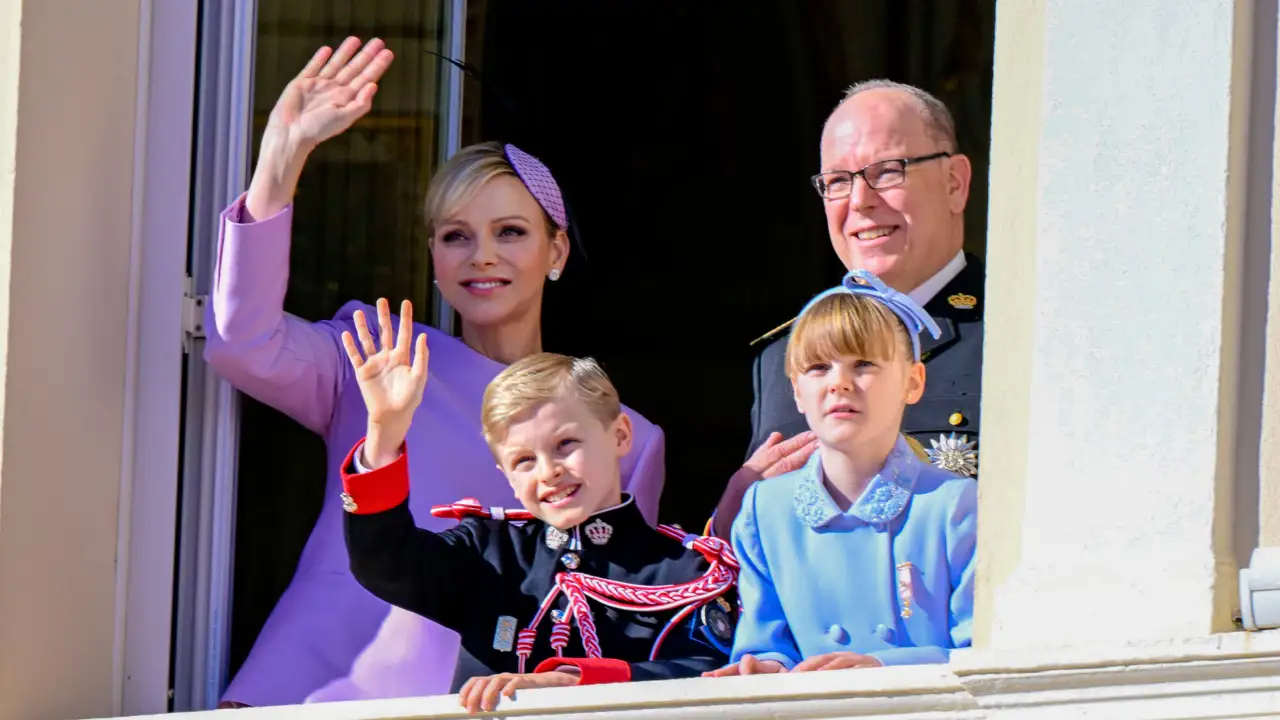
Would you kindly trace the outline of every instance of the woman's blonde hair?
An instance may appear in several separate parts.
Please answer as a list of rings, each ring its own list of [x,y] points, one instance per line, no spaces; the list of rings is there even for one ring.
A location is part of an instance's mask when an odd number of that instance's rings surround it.
[[[487,142],[464,147],[441,166],[432,178],[425,199],[425,218],[429,237],[433,239],[437,228],[443,219],[455,212],[473,197],[480,187],[495,177],[507,174],[520,179],[505,153],[502,145],[496,142]],[[539,204],[548,237],[554,237],[559,228]]]
[[[843,357],[854,357],[879,361],[891,361],[900,357],[913,358],[911,342],[904,324],[887,306],[871,297],[846,293],[836,293],[816,301],[794,324],[787,344],[786,365],[788,377],[794,377],[815,364]]]
[[[571,395],[583,402],[593,416],[607,426],[621,415],[621,405],[616,389],[600,366],[591,358],[575,358],[552,353],[536,353],[514,363],[497,375],[487,386],[482,400],[481,423],[486,442],[493,448],[504,439],[509,428],[519,417],[546,402]]]

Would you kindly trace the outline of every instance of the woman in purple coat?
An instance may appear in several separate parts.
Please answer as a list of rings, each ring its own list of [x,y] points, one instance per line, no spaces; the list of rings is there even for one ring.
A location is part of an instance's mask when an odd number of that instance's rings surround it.
[[[223,706],[264,705],[447,693],[458,650],[457,635],[420,617],[392,609],[362,589],[351,576],[342,536],[339,468],[345,452],[365,433],[366,413],[342,346],[341,332],[355,330],[353,312],[378,316],[370,306],[350,301],[330,320],[312,323],[283,312],[288,275],[293,194],[308,154],[321,142],[346,130],[370,109],[380,78],[394,58],[381,41],[349,38],[335,51],[323,47],[283,92],[271,114],[249,190],[222,214],[218,261],[206,327],[210,329],[205,357],[217,373],[242,391],[325,436],[329,452],[326,502],[291,581],[224,696]],[[509,145],[484,144],[463,149],[436,173],[426,200],[434,278],[442,296],[461,316],[461,340],[424,326],[432,355],[431,380],[406,440],[413,458],[411,508],[427,527],[449,521],[432,519],[428,508],[472,496],[485,506],[509,506],[513,495],[481,435],[479,414],[484,386],[509,363],[542,349],[540,324],[543,285],[560,277],[569,251],[564,205],[556,182],[541,162]],[[636,431],[635,448],[624,464],[624,483],[649,521],[654,523],[663,482],[664,442],[661,430],[629,410]]]

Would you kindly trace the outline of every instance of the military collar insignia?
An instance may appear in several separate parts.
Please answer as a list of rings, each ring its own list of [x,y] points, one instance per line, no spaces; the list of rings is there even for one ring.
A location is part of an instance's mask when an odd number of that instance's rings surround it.
[[[585,533],[590,541],[596,545],[603,545],[607,544],[613,533],[613,527],[600,518],[597,518],[585,526]]]
[[[546,546],[550,549],[558,551],[566,546],[570,539],[570,535],[566,532],[548,524],[546,528],[544,539]]]
[[[971,310],[975,308],[977,304],[977,298],[972,295],[964,293],[958,293],[952,295],[947,298],[948,303],[954,308],[964,310]]]
[[[974,477],[977,472],[977,458],[976,441],[969,441],[967,435],[958,435],[954,433],[939,435],[938,439],[929,439],[932,447],[926,451],[930,461],[939,468],[953,472],[964,477]]]
[[[905,439],[900,436],[881,471],[873,478],[849,510],[849,514],[869,524],[882,524],[893,520],[904,511],[910,500],[921,463]],[[823,485],[820,454],[815,452],[804,468],[794,495],[795,512],[802,523],[811,528],[818,529],[843,514]]]
[[[570,546],[571,542],[580,544],[582,539],[574,540],[584,535],[593,545],[602,546],[607,545],[620,521],[625,526],[633,520],[628,519],[634,514],[634,523],[644,523],[643,519],[635,505],[633,496],[624,493],[622,503],[594,512],[590,520],[577,528],[565,531],[548,524],[545,529],[544,540],[546,546],[552,550],[558,551]],[[611,515],[612,523],[603,519]]]

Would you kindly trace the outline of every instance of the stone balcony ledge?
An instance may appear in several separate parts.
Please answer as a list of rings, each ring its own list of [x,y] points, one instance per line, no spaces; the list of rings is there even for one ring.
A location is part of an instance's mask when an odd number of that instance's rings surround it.
[[[768,720],[795,718],[870,718],[926,720],[933,718],[1059,718],[1083,716],[1128,719],[1280,717],[1280,631],[1257,633],[1233,633],[1204,638],[1107,648],[1069,648],[1052,651],[959,651],[949,665],[915,666],[740,678],[700,679],[527,691],[499,706],[499,711],[479,717],[616,720],[655,720],[661,718]],[[411,720],[436,720],[471,717],[459,707],[455,696],[435,697],[234,710],[233,720]],[[163,716],[198,720],[229,717],[225,711]]]

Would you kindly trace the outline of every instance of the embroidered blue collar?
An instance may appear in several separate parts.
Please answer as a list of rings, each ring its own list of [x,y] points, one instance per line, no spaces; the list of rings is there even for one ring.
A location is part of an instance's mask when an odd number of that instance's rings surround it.
[[[849,510],[849,514],[869,524],[887,523],[897,517],[906,507],[911,497],[920,467],[919,461],[904,439],[900,436],[881,471],[873,478]],[[801,471],[802,475],[794,495],[795,511],[802,523],[811,528],[819,528],[843,514],[824,486],[820,454],[815,452]]]

